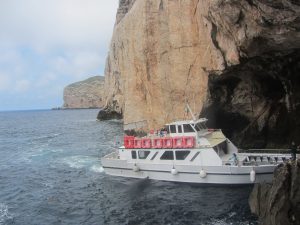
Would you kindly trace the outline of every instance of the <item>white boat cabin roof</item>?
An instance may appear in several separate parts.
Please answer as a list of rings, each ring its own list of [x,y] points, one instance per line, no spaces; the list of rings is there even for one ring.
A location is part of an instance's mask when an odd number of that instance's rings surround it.
[[[180,121],[176,121],[165,125],[167,126],[172,125],[176,125],[191,124],[205,123],[209,120],[205,118],[200,118],[200,119],[193,121],[195,120],[188,120]]]
[[[207,128],[205,123],[208,121],[206,118],[201,118],[197,120],[186,120],[173,122],[165,125],[166,129],[171,136],[178,135],[180,136],[188,134],[191,135],[189,134],[195,133],[192,135],[196,135],[198,131],[199,132],[202,132],[207,131]]]

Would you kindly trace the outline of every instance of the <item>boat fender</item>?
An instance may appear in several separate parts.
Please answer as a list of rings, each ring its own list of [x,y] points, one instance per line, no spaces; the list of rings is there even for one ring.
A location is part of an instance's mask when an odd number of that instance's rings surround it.
[[[135,164],[133,167],[133,171],[136,172],[137,172],[141,169]]]
[[[250,173],[250,180],[253,184],[255,182],[256,178],[256,173],[253,168]]]
[[[105,172],[104,168],[102,167],[100,167],[99,172],[101,173]]]
[[[178,173],[178,171],[174,168],[171,169],[171,174],[173,175],[177,175]]]
[[[202,169],[199,174],[201,178],[205,178],[207,175],[206,171]]]

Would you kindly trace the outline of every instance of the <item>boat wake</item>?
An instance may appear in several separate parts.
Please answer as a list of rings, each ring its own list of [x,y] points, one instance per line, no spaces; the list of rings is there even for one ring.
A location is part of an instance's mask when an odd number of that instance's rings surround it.
[[[95,172],[97,172],[98,168],[96,165],[99,164],[98,157],[86,156],[80,155],[76,155],[78,156],[73,156],[67,157],[60,159],[60,163],[67,164],[69,167],[77,169],[86,168],[90,168]],[[100,167],[99,168],[100,170]]]
[[[101,166],[101,164],[100,166],[97,162],[97,164],[90,167],[90,170],[93,172],[98,173],[102,173],[103,172],[103,168]]]

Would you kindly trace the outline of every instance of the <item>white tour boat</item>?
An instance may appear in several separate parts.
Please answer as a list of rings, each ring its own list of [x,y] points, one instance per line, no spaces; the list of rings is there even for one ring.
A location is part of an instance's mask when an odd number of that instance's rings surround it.
[[[157,132],[153,132],[142,138],[130,136],[124,136],[124,146],[120,147],[113,152],[100,159],[105,173],[109,175],[136,178],[147,178],[157,180],[180,182],[200,183],[207,184],[246,184],[257,183],[265,181],[268,182],[272,180],[273,172],[277,165],[290,158],[290,154],[252,153],[239,153],[237,148],[229,139],[225,137],[221,130],[211,129],[207,129],[205,124],[208,120],[204,118],[196,120],[177,121],[166,125],[165,131]]]

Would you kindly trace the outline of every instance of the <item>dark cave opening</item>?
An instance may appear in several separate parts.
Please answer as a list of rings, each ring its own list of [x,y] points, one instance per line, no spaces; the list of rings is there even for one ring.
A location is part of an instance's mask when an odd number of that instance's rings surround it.
[[[300,49],[289,52],[274,52],[245,60],[239,65],[230,68],[221,75],[210,74],[209,79],[208,92],[209,98],[200,116],[205,117],[209,119],[208,126],[212,128],[221,128],[226,136],[230,138],[235,144],[242,148],[285,148],[289,146],[292,140],[300,144],[300,75]]]

